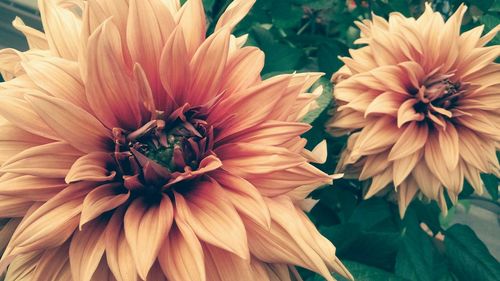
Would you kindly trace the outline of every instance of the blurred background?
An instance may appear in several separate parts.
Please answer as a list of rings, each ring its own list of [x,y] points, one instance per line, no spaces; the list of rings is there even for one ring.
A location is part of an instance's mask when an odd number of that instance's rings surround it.
[[[488,192],[481,196],[472,194],[470,186],[466,185],[457,205],[451,208],[447,217],[440,216],[437,206],[433,203],[413,202],[404,221],[400,220],[396,205],[380,198],[361,200],[362,183],[346,180],[339,180],[334,183],[334,188],[325,188],[314,193],[313,197],[320,200],[310,215],[323,234],[337,246],[337,253],[359,280],[419,280],[423,281],[480,280],[470,275],[476,270],[485,270],[483,242],[497,262],[500,258],[499,220],[500,206],[498,199],[499,179],[484,174],[483,179]],[[327,139],[329,146],[329,159],[320,168],[329,174],[334,172],[339,153],[345,144],[345,138],[333,138],[324,132],[324,124],[333,105],[329,77],[342,65],[338,57],[348,55],[349,48],[356,48],[353,42],[360,34],[353,22],[371,17],[371,13],[386,17],[393,11],[409,16],[417,17],[423,12],[425,0],[258,0],[249,15],[240,23],[235,31],[237,35],[249,34],[248,44],[260,47],[266,54],[266,63],[262,75],[266,77],[277,74],[298,71],[320,71],[327,74],[320,83],[327,89],[319,99],[319,108],[307,116],[305,121],[312,123],[313,129],[305,135],[310,149],[322,140]],[[11,23],[17,15],[28,25],[41,29],[40,16],[36,6],[36,0],[0,0],[0,48],[13,48],[26,51],[27,45],[21,34],[12,28]],[[469,7],[462,27],[464,31],[479,25],[485,25],[485,33],[500,24],[500,0],[470,0],[465,2]],[[467,235],[463,244],[447,245],[448,254],[444,253],[441,245],[414,226],[423,222],[435,232],[444,231],[458,223],[466,225],[475,232],[479,239]],[[216,21],[231,1],[227,0],[203,0],[209,23],[209,34],[213,29]],[[434,0],[428,2],[447,19],[463,1],[456,0]],[[302,272],[306,280],[319,281],[318,277]],[[498,36],[489,44],[498,45],[500,41]],[[456,253],[450,253],[454,247],[461,249]],[[467,263],[468,271],[460,267]],[[455,237],[458,244],[460,237]]]

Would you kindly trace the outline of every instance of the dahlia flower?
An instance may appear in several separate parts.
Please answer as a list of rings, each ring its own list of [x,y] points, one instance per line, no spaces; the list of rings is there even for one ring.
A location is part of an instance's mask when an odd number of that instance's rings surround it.
[[[338,169],[347,169],[350,174],[362,180],[371,180],[366,197],[394,188],[399,204],[401,217],[416,194],[420,194],[439,203],[442,210],[446,212],[445,192],[454,203],[463,187],[464,177],[479,194],[483,189],[480,173],[493,173],[500,177],[500,167],[495,154],[500,142],[500,66],[494,62],[500,53],[500,46],[485,46],[498,32],[499,26],[482,37],[483,25],[461,34],[459,29],[467,6],[463,5],[446,21],[427,4],[425,12],[418,19],[406,18],[398,13],[391,13],[388,21],[373,14],[373,19],[356,23],[361,30],[361,38],[355,42],[365,46],[350,51],[351,57],[341,58],[345,65],[331,78],[335,85],[334,96],[339,106],[338,111],[328,125],[330,132],[335,135],[350,134],[347,148],[341,158]]]
[[[40,0],[39,4],[45,33],[34,30],[17,19],[13,24],[25,34],[31,49],[24,53],[9,49],[0,52],[0,67],[7,82],[0,84],[0,211],[0,251],[4,249],[0,264],[0,272],[7,270],[6,280],[117,281],[151,280],[291,280],[297,273],[294,266],[307,268],[333,281],[331,270],[351,277],[335,255],[335,247],[317,231],[300,207],[309,192],[335,178],[313,167],[310,162],[325,160],[323,145],[312,151],[304,150],[305,140],[299,136],[310,128],[299,121],[317,94],[304,93],[322,75],[317,73],[289,74],[262,80],[260,76],[265,56],[257,47],[243,47],[245,38],[231,36],[231,30],[248,12],[254,1],[240,0],[232,2],[218,21],[214,32],[206,38],[206,22],[201,0],[188,0],[182,7],[177,0],[116,0],[62,1]]]

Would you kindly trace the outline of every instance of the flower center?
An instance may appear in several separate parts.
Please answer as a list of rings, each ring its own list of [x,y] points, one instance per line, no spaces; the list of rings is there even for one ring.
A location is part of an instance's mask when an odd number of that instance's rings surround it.
[[[198,169],[199,163],[213,149],[213,127],[209,126],[200,108],[191,108],[186,104],[166,117],[163,112],[157,112],[156,119],[152,120],[133,132],[127,132],[118,128],[113,129],[115,141],[115,159],[118,165],[119,172],[123,179],[125,187],[131,190],[141,190],[148,189],[161,190],[167,184],[183,173]]]
[[[464,88],[459,82],[454,82],[449,79],[451,75],[440,75],[434,78],[429,78],[418,90],[414,90],[412,93],[416,99],[414,106],[415,111],[426,115],[438,113],[440,115],[451,117],[451,111],[456,105],[460,96],[463,92]]]

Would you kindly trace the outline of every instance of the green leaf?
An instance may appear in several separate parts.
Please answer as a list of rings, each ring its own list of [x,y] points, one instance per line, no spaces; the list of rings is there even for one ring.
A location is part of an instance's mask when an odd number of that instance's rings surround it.
[[[323,85],[323,91],[321,95],[316,100],[318,106],[319,107],[311,111],[303,118],[302,122],[310,124],[319,117],[322,112],[328,107],[333,97],[332,90],[332,86],[330,82],[325,78],[320,78],[322,79],[318,82],[322,87]]]
[[[282,28],[290,28],[300,23],[303,13],[302,9],[299,7],[294,5],[287,0],[273,0],[272,3],[271,13],[273,14],[273,22],[277,27]]]
[[[496,281],[500,280],[500,265],[496,259],[491,255],[487,248],[470,228],[465,225],[457,224],[445,231],[445,238],[444,242],[447,256],[449,260],[452,269],[456,276],[461,280],[467,280]]]
[[[349,222],[356,223],[360,225],[366,230],[371,228],[381,222],[392,217],[388,202],[380,198],[374,198],[369,200],[363,201],[357,206],[349,220]]]
[[[346,266],[353,276],[356,281],[402,281],[409,280],[397,276],[393,274],[375,267],[372,267],[361,263],[350,261],[343,261],[344,265]],[[340,276],[336,276],[339,280],[346,281],[346,279]]]
[[[401,247],[397,255],[395,270],[396,274],[400,276],[404,276],[413,281],[434,281],[432,273],[434,254],[435,249],[434,249],[429,236],[420,229],[415,209],[408,209],[405,219],[405,225]]]
[[[338,59],[338,55],[344,55],[346,51],[337,44],[330,42],[327,43],[320,45],[318,51],[318,65],[320,70],[326,73],[327,76],[329,77],[340,68],[344,63]]]
[[[482,174],[481,177],[486,188],[488,192],[495,201],[499,199],[499,190],[500,178],[499,180],[496,176],[489,174]]]

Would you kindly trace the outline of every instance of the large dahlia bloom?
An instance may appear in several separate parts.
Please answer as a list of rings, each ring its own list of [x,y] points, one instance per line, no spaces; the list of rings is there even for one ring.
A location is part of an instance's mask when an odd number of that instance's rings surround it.
[[[347,169],[351,175],[363,180],[372,180],[365,196],[370,197],[388,188],[396,190],[401,216],[415,195],[419,193],[432,200],[437,200],[441,208],[446,211],[445,191],[453,203],[462,189],[464,178],[480,193],[483,189],[480,173],[493,173],[500,176],[500,167],[495,154],[500,142],[500,65],[494,62],[500,53],[500,46],[485,46],[497,33],[498,27],[482,37],[483,25],[460,35],[461,22],[466,9],[463,5],[445,22],[440,14],[434,12],[428,4],[424,13],[419,19],[407,18],[398,13],[391,13],[388,21],[377,16],[358,24],[362,37],[355,42],[366,46],[351,51],[351,57],[341,58],[345,64],[331,79],[336,83],[334,94],[339,107],[327,128],[335,135],[350,134],[347,147],[339,164],[339,169]]]
[[[206,280],[291,280],[296,273],[295,265],[315,271],[332,281],[331,270],[350,276],[336,257],[333,245],[320,235],[299,206],[309,192],[333,179],[308,163],[324,160],[324,146],[309,152],[304,149],[305,141],[299,136],[310,128],[299,121],[316,95],[304,93],[321,75],[316,73],[282,75],[262,81],[260,75],[265,55],[256,47],[242,47],[245,38],[232,37],[231,30],[249,10],[254,1],[242,0],[233,2],[218,21],[213,34],[206,38],[206,22],[201,0],[188,0],[182,7],[177,0],[116,0],[62,1],[40,0],[39,4],[45,33],[31,29],[17,19],[13,24],[26,35],[31,49],[24,53],[7,49],[0,52],[0,67],[7,82],[0,84],[0,227],[0,251],[4,249],[0,271],[7,269],[7,280],[117,281]]]

